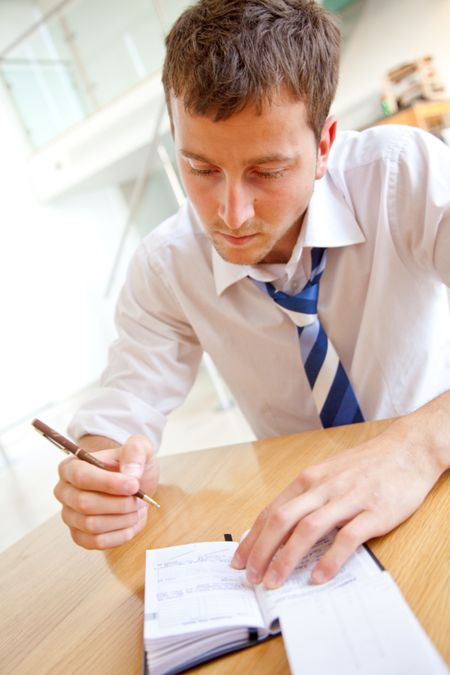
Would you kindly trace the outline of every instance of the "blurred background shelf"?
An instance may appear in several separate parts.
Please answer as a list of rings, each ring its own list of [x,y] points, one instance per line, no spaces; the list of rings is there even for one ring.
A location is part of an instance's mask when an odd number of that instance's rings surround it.
[[[428,131],[434,132],[437,129],[450,126],[450,100],[444,101],[430,101],[417,103],[408,108],[399,111],[385,118],[379,120],[376,124],[401,124],[419,127]]]

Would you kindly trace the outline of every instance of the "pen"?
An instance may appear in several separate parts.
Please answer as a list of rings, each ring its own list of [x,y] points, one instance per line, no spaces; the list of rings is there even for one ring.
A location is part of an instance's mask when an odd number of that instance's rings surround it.
[[[78,446],[74,443],[60,434],[38,419],[35,419],[31,422],[33,427],[48,440],[68,454],[72,454],[81,460],[83,460],[99,468],[110,471],[115,471],[115,469],[99,460],[94,456]],[[139,489],[133,496],[137,497],[154,506],[160,508],[159,504]]]

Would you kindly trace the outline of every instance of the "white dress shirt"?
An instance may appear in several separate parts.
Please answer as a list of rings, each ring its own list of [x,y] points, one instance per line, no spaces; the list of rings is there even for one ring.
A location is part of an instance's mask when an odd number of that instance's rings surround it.
[[[366,420],[404,415],[450,388],[450,315],[446,285],[450,285],[450,149],[435,137],[410,127],[387,125],[360,132],[339,133],[331,152],[327,175],[317,182],[299,238],[287,265],[244,266],[227,263],[216,253],[189,203],[145,238],[135,254],[117,306],[118,339],[112,345],[107,366],[97,396],[78,411],[68,431],[76,438],[86,433],[105,435],[121,443],[132,433],[146,434],[158,447],[167,414],[182,403],[194,381],[203,349],[210,355],[258,438],[292,433],[321,426],[300,356],[297,329],[290,319],[251,279],[274,282],[277,287],[291,294],[301,289],[309,277],[311,247],[327,247],[329,260],[321,280],[318,310],[321,321],[345,368]]]

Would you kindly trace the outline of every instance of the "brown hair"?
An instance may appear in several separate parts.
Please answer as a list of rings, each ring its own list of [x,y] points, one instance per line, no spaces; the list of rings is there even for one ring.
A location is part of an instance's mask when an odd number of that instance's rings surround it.
[[[166,39],[167,52],[162,77],[169,113],[171,96],[182,97],[186,110],[195,115],[209,115],[215,121],[223,120],[240,111],[249,103],[254,103],[259,113],[283,87],[296,99],[305,103],[309,125],[319,140],[337,85],[340,38],[339,31],[331,15],[313,0],[201,0],[183,12],[171,29]]]

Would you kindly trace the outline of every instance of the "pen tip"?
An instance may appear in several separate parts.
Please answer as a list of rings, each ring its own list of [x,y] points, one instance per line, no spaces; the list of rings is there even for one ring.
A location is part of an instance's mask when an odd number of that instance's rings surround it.
[[[157,502],[147,495],[144,495],[143,498],[147,503],[151,504],[157,508],[161,508],[159,503]]]

